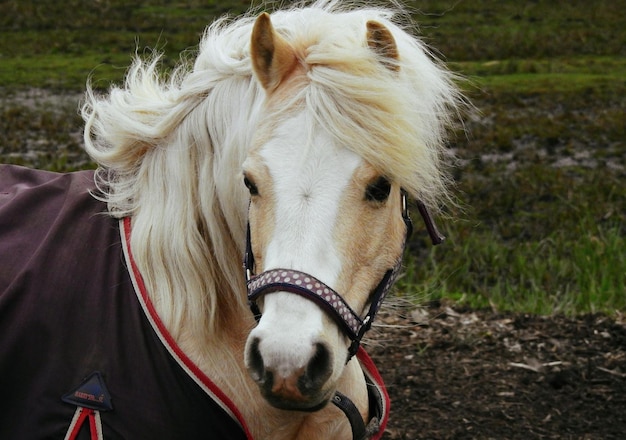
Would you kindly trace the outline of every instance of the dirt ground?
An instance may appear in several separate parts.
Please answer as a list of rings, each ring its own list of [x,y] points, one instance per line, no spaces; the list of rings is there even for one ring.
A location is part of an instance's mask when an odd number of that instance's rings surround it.
[[[601,315],[590,315],[577,318],[501,314],[490,311],[456,310],[441,304],[433,304],[428,308],[408,310],[399,316],[395,313],[381,315],[366,348],[372,356],[385,380],[391,399],[391,417],[384,439],[570,439],[601,440],[626,438],[626,316],[618,316],[615,320]]]

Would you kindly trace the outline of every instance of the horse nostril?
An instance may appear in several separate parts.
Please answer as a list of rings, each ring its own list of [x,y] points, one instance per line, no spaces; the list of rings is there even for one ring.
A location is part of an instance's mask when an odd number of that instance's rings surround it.
[[[265,369],[262,356],[259,349],[259,345],[260,341],[258,338],[254,338],[251,342],[248,348],[247,359],[247,363],[249,372],[251,376],[256,382],[261,383],[264,381],[264,377]]]
[[[330,376],[332,372],[332,356],[330,351],[324,343],[315,343],[315,351],[307,367],[306,372],[300,379],[300,386],[305,390],[320,388]]]

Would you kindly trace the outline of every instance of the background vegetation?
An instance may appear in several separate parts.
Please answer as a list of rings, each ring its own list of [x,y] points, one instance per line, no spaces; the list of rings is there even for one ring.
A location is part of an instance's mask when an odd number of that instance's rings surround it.
[[[474,306],[538,313],[618,312],[626,310],[625,280],[626,190],[626,117],[626,1],[597,1],[429,0],[408,2],[422,37],[450,67],[467,78],[459,83],[476,107],[465,116],[464,127],[455,133],[449,146],[459,159],[452,171],[456,179],[459,207],[448,208],[438,220],[449,239],[444,245],[432,249],[424,233],[415,233],[409,248],[406,274],[399,283],[399,292],[419,302],[445,299]],[[87,1],[20,0],[0,2],[0,161],[64,171],[93,166],[81,152],[81,121],[77,114],[77,103],[88,76],[100,89],[121,80],[132,55],[158,49],[166,54],[164,68],[172,67],[183,56],[191,58],[204,28],[216,15],[241,13],[250,3],[242,0],[212,1],[119,0]],[[419,217],[413,216],[419,230]]]

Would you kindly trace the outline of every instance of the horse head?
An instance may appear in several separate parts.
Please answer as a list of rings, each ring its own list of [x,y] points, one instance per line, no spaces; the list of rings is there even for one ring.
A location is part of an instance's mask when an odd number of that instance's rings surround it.
[[[251,37],[251,58],[256,77],[266,92],[266,117],[261,120],[254,143],[244,164],[243,180],[250,193],[249,220],[249,266],[257,294],[253,296],[261,317],[247,339],[245,361],[250,374],[259,386],[264,397],[274,406],[285,409],[311,411],[324,406],[334,394],[349,357],[354,353],[356,333],[362,333],[359,320],[366,316],[376,291],[383,280],[399,266],[407,234],[406,202],[401,185],[376,164],[371,163],[335,134],[335,130],[347,132],[355,129],[338,121],[322,120],[325,116],[311,110],[310,101],[317,99],[311,85],[311,71],[317,68],[309,53],[302,51],[275,30],[268,14],[263,14],[256,20]],[[392,33],[380,23],[368,20],[363,29],[363,47],[378,66],[365,74],[380,75],[392,80],[398,69],[398,50]],[[360,73],[348,72],[358,82]],[[382,130],[395,130],[391,124]]]
[[[343,390],[366,418],[369,400],[364,369],[353,356],[397,273],[410,227],[406,198],[418,199],[421,213],[445,200],[447,183],[443,166],[446,132],[462,99],[450,73],[435,60],[421,42],[394,22],[395,11],[321,0],[310,7],[296,7],[234,21],[218,20],[207,29],[194,64],[181,67],[166,82],[157,72],[159,56],[147,61],[136,58],[123,87],[116,86],[103,98],[89,88],[83,110],[86,149],[100,167],[95,179],[112,216],[133,218],[129,247],[156,311],[171,336],[207,376],[215,378],[240,407],[244,405],[248,425],[260,439],[269,432],[293,432],[304,428],[304,436],[319,428],[318,421],[340,419],[333,409],[302,415],[275,409],[316,411]],[[258,323],[246,314],[246,298],[239,264],[245,241],[248,298]],[[332,429],[345,429],[344,422],[328,423],[321,437],[338,438]],[[427,227],[437,242],[436,231],[426,215]]]

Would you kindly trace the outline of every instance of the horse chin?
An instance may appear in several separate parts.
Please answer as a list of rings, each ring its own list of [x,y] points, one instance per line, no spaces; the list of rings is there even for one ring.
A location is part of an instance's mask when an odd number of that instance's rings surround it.
[[[309,412],[315,412],[320,410],[328,404],[332,396],[332,393],[322,394],[321,396],[308,398],[304,400],[295,400],[269,393],[263,393],[263,396],[270,405],[278,409],[290,411]]]

